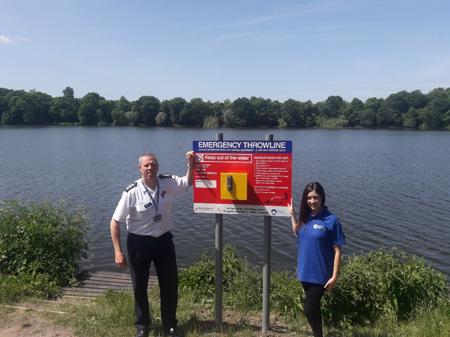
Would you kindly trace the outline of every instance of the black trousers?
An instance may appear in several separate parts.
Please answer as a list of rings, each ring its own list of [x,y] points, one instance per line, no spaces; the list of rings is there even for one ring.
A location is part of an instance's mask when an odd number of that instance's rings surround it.
[[[130,269],[133,286],[135,310],[136,319],[135,324],[137,328],[149,329],[150,323],[149,304],[147,291],[150,271],[151,262],[153,261],[157,274],[160,290],[160,300],[161,318],[164,332],[168,332],[170,328],[176,328],[177,323],[176,316],[176,311],[178,299],[178,278],[175,249],[172,238],[173,236],[169,231],[157,238],[128,233],[127,242],[127,246]]]
[[[319,284],[303,282],[302,283],[305,292],[304,311],[306,317],[312,329],[314,337],[323,337],[322,316],[321,311],[320,302],[325,290],[323,285]]]

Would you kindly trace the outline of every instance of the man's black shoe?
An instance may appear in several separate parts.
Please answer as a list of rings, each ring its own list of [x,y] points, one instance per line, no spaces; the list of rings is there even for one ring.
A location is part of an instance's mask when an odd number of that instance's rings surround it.
[[[149,335],[149,331],[146,329],[139,328],[137,329],[137,333],[136,337],[148,337]]]

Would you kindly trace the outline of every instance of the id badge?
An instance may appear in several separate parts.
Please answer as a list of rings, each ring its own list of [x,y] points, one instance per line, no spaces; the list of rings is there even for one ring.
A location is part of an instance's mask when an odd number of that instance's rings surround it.
[[[153,217],[153,222],[157,222],[161,220],[162,219],[162,215],[160,214],[158,214]]]

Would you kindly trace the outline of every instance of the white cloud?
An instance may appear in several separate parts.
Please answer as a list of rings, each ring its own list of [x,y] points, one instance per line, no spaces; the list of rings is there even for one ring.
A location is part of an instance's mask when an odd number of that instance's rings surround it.
[[[8,44],[13,43],[13,40],[10,38],[4,35],[0,35],[0,44]]]
[[[22,43],[26,43],[31,41],[29,38],[21,36],[15,37],[14,38],[6,36],[2,34],[0,34],[0,44],[5,44]]]

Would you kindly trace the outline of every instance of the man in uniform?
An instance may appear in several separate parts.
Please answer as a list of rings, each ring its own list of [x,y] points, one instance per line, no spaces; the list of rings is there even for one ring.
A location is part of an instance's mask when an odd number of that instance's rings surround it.
[[[172,214],[171,210],[174,197],[180,193],[187,190],[193,181],[193,167],[195,162],[193,151],[186,152],[187,165],[187,171],[185,176],[181,177],[173,175],[158,175],[159,166],[156,156],[152,153],[145,153],[139,157],[139,170],[142,177],[125,189],[117,206],[110,223],[111,234],[115,255],[115,262],[118,267],[127,267],[127,261],[123,253],[120,240],[120,223],[126,223],[128,233],[127,238],[127,247],[130,270],[133,286],[137,334],[136,337],[147,337],[149,333],[150,321],[148,296],[147,291],[149,277],[150,265],[153,260],[157,275],[160,291],[160,302],[163,331],[164,336],[176,336],[177,321],[176,312],[178,297],[178,279],[175,250],[170,231],[173,227]]]

